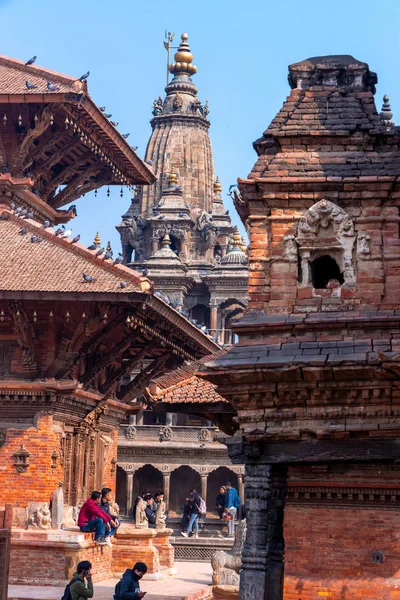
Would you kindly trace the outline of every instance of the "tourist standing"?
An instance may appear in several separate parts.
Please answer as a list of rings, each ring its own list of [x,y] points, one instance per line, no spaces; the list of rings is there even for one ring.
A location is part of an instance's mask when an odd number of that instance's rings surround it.
[[[106,531],[111,532],[111,527],[112,517],[100,508],[101,494],[99,491],[93,491],[91,497],[81,507],[78,517],[78,526],[82,532],[91,532],[95,531],[95,536],[94,541],[98,544],[103,545],[108,543],[105,539]]]
[[[190,518],[190,506],[189,497],[185,498],[185,503],[183,509],[183,514],[182,519],[181,530],[182,532],[186,531]]]
[[[219,494],[216,497],[216,504],[217,512],[219,516],[220,520],[222,520],[223,516],[223,514],[226,502],[226,488],[225,486],[221,486]]]
[[[148,527],[151,528],[155,528],[156,526],[156,515],[157,505],[152,495],[150,493],[146,495],[144,499],[146,502],[145,514],[148,522]]]
[[[237,511],[241,503],[240,498],[236,489],[232,487],[230,482],[226,482],[226,495],[225,506],[228,510],[231,515],[232,515],[232,519],[228,520],[228,537],[233,537],[234,535],[235,520]]]
[[[189,523],[186,532],[181,532],[181,536],[187,537],[192,530],[193,525],[195,531],[193,535],[194,538],[198,538],[198,525],[200,510],[200,503],[201,499],[199,494],[195,489],[191,489],[189,497]]]
[[[80,600],[83,598],[93,598],[94,592],[91,572],[92,564],[88,561],[83,561],[77,564],[77,570],[74,574],[72,579],[68,585],[69,589],[69,595],[72,600]],[[66,588],[63,598],[68,597]]]
[[[137,600],[143,598],[147,592],[140,592],[139,580],[144,576],[147,571],[147,565],[141,562],[137,562],[132,569],[127,569],[124,574],[120,582],[117,583],[114,594],[114,600]]]

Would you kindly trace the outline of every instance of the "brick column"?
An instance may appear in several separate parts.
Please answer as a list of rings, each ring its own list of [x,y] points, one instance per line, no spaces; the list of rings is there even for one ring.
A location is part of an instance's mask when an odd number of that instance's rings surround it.
[[[286,490],[287,468],[283,466],[247,464],[246,469],[245,489],[247,532],[242,557],[242,569],[240,579],[240,585],[239,600],[283,600],[283,568],[284,550],[283,529],[284,501]]]
[[[213,304],[210,304],[210,334],[214,337],[216,337],[217,333],[217,322],[218,310],[218,306]]]
[[[237,474],[238,484],[238,491],[242,504],[244,503],[244,482],[243,475],[241,474]]]

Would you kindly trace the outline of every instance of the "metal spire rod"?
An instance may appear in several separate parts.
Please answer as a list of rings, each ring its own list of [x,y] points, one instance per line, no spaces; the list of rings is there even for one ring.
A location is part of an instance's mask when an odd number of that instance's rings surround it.
[[[171,44],[173,41],[176,33],[172,33],[166,30],[165,31],[165,37],[164,46],[167,51],[167,65],[166,82],[167,86],[169,82],[169,72],[170,56]]]

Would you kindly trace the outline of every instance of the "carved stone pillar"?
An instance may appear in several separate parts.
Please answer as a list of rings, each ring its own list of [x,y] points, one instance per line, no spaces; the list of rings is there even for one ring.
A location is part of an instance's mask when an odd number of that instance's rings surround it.
[[[201,473],[201,497],[205,500],[203,501],[207,502],[207,487],[208,473]]]
[[[129,415],[129,424],[132,425],[136,425],[137,423],[137,419],[136,412],[135,414]]]
[[[244,495],[245,495],[244,490],[244,483],[243,474],[238,473],[240,474],[237,475],[238,481],[238,492],[242,503],[243,505],[245,500]]]
[[[214,338],[217,334],[217,324],[218,310],[218,306],[215,304],[210,304],[210,333]]]
[[[164,494],[165,510],[168,515],[169,508],[170,486],[171,471],[169,467],[165,465],[164,464],[162,469],[163,479],[163,488]]]
[[[166,413],[166,424],[167,426],[171,426],[173,424],[172,421],[172,413]]]
[[[133,479],[134,473],[135,471],[131,470],[133,471],[127,471],[126,474],[126,515],[128,516],[131,509],[133,505]]]
[[[159,238],[158,236],[154,236],[151,238],[152,246],[152,255],[153,255],[158,251],[159,247]]]
[[[311,273],[310,272],[310,261],[309,263],[310,256],[310,252],[308,251],[302,251],[301,254],[301,275],[302,275],[301,279],[302,285],[307,286],[311,285],[310,284]]]
[[[261,465],[247,464],[246,469],[245,489],[247,533],[242,556],[242,569],[240,579],[240,587],[239,600],[283,600],[283,569],[284,549],[283,528],[284,502],[286,490],[287,467],[278,465]]]
[[[137,413],[136,422],[136,424],[140,426],[143,425],[143,411],[141,411]]]

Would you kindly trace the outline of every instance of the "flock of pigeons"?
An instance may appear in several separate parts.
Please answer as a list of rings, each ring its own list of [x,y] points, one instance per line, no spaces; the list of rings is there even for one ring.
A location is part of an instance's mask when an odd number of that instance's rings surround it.
[[[111,121],[112,114],[105,114],[106,107],[100,107],[100,109],[104,114],[105,117],[110,120],[110,124],[116,128],[119,124],[119,122]],[[52,81],[47,80],[47,89],[52,92],[56,92],[61,89],[51,82]],[[35,89],[39,86],[33,85],[28,79],[25,82],[26,89],[30,91]],[[82,83],[86,82],[90,74],[90,70],[85,73],[77,80]],[[25,66],[33,65],[38,57],[35,55],[26,62]],[[131,133],[122,134],[123,139],[127,139]],[[137,147],[132,147],[135,151],[139,148]]]

